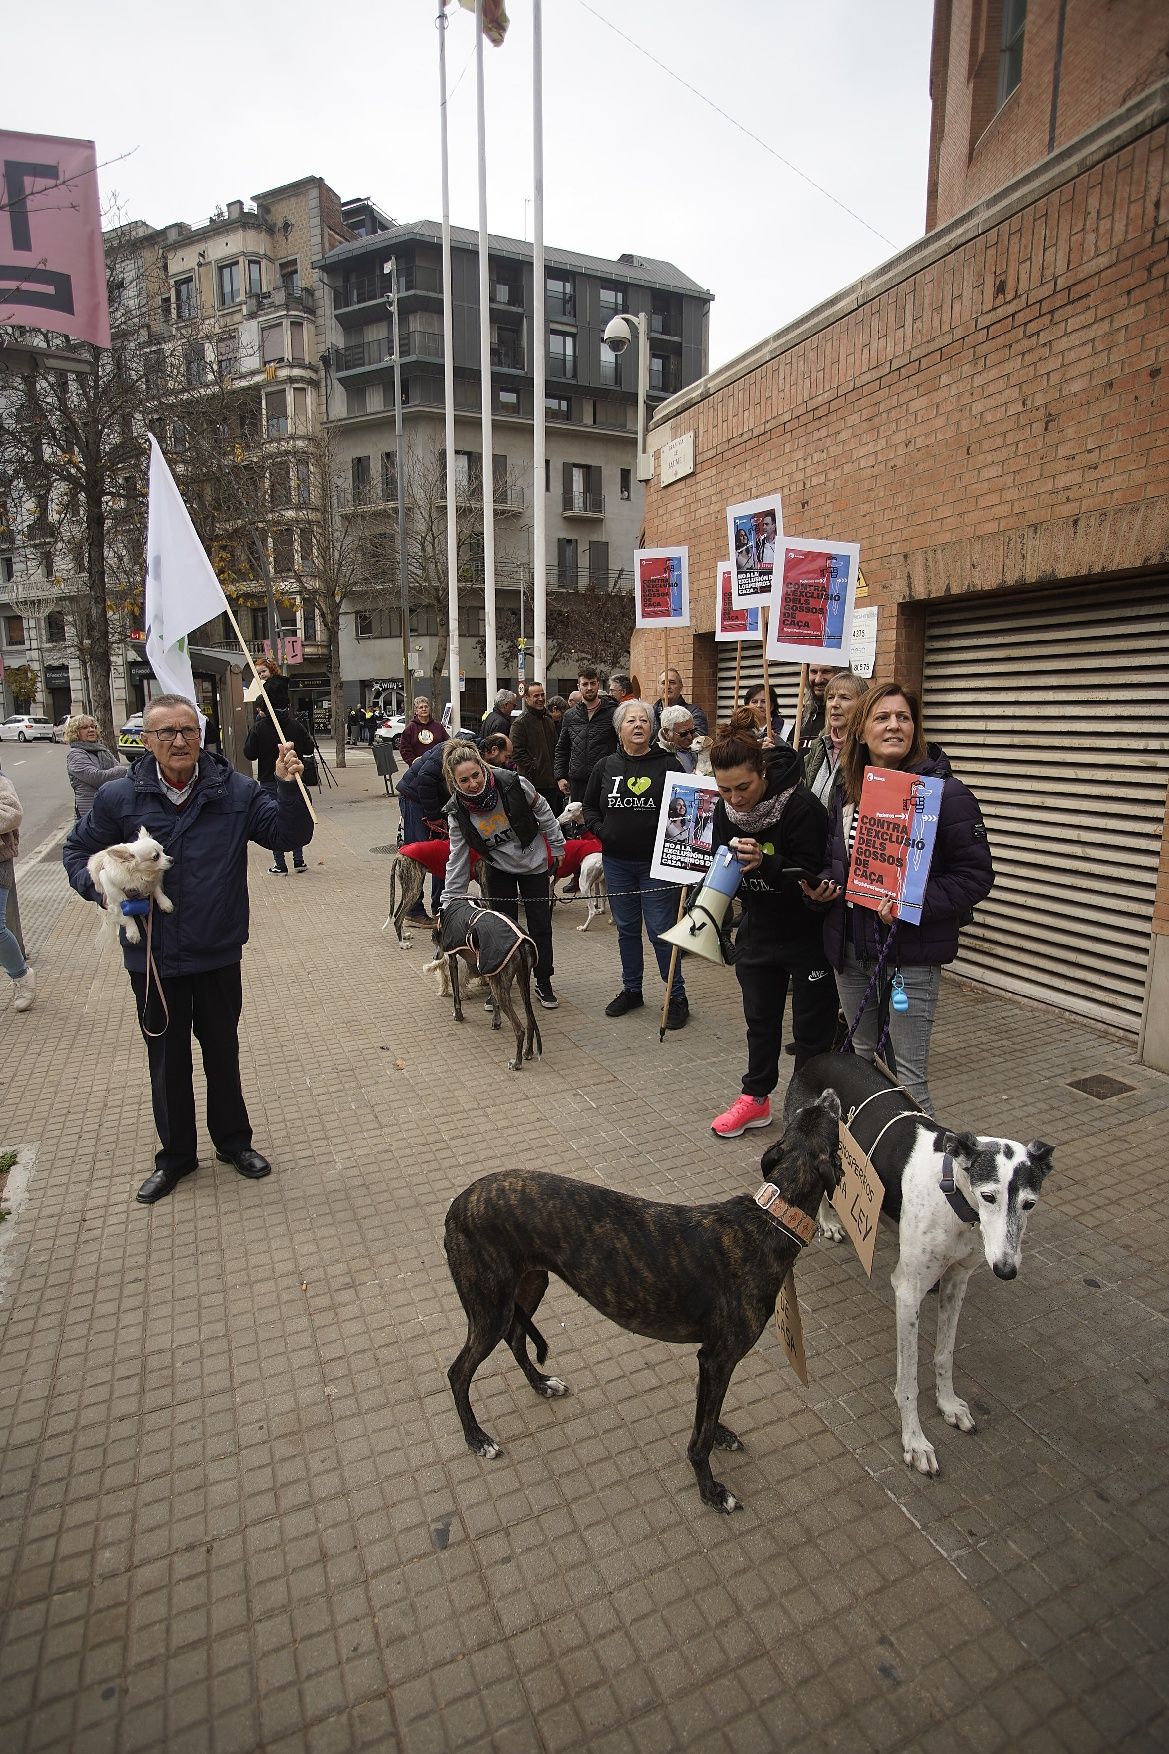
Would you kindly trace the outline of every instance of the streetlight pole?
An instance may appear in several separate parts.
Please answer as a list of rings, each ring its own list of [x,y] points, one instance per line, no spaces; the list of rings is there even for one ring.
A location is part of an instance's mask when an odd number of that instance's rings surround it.
[[[638,355],[638,448],[636,474],[638,480],[644,482],[653,478],[653,460],[646,453],[647,400],[648,390],[648,331],[647,316],[643,313],[630,313],[625,320],[634,322],[639,334]]]
[[[394,395],[395,399],[395,455],[399,583],[403,677],[403,713],[408,719],[412,713],[413,693],[409,646],[409,599],[405,515],[405,467],[398,292],[398,274],[396,257],[390,257],[391,283],[390,305],[392,314]]]

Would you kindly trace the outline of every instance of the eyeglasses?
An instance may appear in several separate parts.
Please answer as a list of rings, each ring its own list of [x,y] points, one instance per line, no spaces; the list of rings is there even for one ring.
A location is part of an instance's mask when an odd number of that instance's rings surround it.
[[[164,745],[172,745],[181,738],[187,741],[198,741],[200,734],[198,727],[168,725],[144,730],[143,735],[155,737]]]
[[[675,735],[679,737],[693,737],[696,733],[696,726],[692,725],[688,726],[678,727],[675,730]]]

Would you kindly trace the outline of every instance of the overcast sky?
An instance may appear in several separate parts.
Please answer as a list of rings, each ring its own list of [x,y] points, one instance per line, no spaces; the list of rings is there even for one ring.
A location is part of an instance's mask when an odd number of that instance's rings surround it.
[[[923,229],[928,140],[930,0],[544,0],[545,243],[610,257],[626,251],[668,259],[715,294],[710,330],[712,367],[747,348],[919,237]],[[60,0],[50,10],[14,6],[5,23],[5,64],[28,72],[6,83],[4,126],[17,130],[96,139],[99,159],[128,156],[100,171],[103,199],[118,195],[124,218],[202,223],[217,206],[308,174],[322,176],[344,197],[367,195],[401,222],[441,215],[436,0],[387,0],[330,7],[302,0],[204,0],[196,7],[169,9],[148,0]],[[531,237],[531,2],[508,0],[512,24],[503,48],[486,50],[489,226],[492,232]],[[474,17],[456,8],[447,31],[451,138],[451,218],[476,228]],[[677,75],[734,119],[727,120],[670,75]]]

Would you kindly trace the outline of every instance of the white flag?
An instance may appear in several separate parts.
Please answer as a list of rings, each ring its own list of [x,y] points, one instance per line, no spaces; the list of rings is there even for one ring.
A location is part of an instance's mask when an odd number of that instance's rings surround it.
[[[190,633],[223,612],[228,604],[157,441],[150,435],[150,449],[146,584],[145,589],[146,654],[156,678],[165,691],[180,694],[195,704],[196,697],[187,641]]]

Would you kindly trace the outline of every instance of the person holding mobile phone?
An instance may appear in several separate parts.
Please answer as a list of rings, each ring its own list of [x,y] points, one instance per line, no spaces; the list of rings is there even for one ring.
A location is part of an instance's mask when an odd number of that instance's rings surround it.
[[[718,730],[709,755],[720,798],[714,810],[712,852],[725,845],[735,853],[743,873],[738,893],[744,912],[735,943],[735,972],[741,988],[747,1032],[748,1062],[740,1096],[710,1124],[717,1137],[730,1138],[771,1123],[770,1095],[778,1083],[784,1009],[790,985],[796,1067],[832,1046],[837,1016],[837,991],[823,947],[822,911],[805,900],[797,873],[816,873],[822,861],[828,822],[826,811],[803,783],[801,757],[783,741],[768,750],[759,743],[754,710],[744,705]]]

